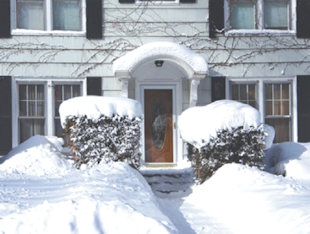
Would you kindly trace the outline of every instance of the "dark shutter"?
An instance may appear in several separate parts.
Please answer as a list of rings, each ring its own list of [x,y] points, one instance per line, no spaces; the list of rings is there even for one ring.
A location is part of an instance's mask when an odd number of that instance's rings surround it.
[[[310,104],[309,106],[310,100],[310,76],[298,76],[297,79],[297,96],[298,124],[298,141],[301,142],[310,142]]]
[[[215,38],[218,31],[222,31],[224,28],[224,0],[209,0],[209,37],[211,38]]]
[[[219,100],[226,99],[226,81],[225,77],[212,77],[211,80],[212,92],[211,96],[212,102]]]
[[[11,84],[11,77],[2,77],[4,76],[0,77],[0,155],[4,155],[6,154],[11,150],[12,146],[12,105]]]
[[[101,88],[102,86],[102,78],[100,77],[88,77],[87,80],[87,95],[95,95],[100,96],[102,95],[101,91],[102,92]]]
[[[88,39],[102,39],[103,35],[103,31],[102,29],[103,25],[102,18],[102,13],[103,9],[102,4],[102,0],[86,0],[86,31],[86,35]]]
[[[0,0],[0,38],[7,38],[11,37],[11,31],[10,14],[10,0]]]
[[[310,23],[309,25],[310,19],[310,1],[308,0],[297,0],[297,37],[300,38],[310,38]]]
[[[196,3],[196,0],[180,0],[180,3]]]
[[[135,2],[135,0],[119,0],[119,3],[124,4],[122,3],[127,4],[125,3],[130,4],[136,3]]]

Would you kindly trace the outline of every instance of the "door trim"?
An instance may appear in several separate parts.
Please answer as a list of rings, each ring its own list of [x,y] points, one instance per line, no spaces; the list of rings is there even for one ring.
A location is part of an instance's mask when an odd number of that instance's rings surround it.
[[[172,100],[173,112],[172,116],[173,124],[177,125],[177,116],[180,114],[182,102],[182,97],[180,92],[181,90],[181,82],[163,82],[159,83],[155,82],[154,83],[146,82],[148,83],[140,82],[136,82],[136,99],[141,103],[143,110],[143,114],[144,112],[144,89],[168,89],[172,90]],[[173,163],[147,163],[146,165],[159,165],[157,166],[164,165],[176,165],[179,160],[178,156],[182,154],[183,150],[183,146],[181,138],[177,127],[173,129]],[[145,136],[144,121],[142,123],[141,135],[142,155],[142,159],[145,165]],[[144,113],[142,117],[144,118]]]

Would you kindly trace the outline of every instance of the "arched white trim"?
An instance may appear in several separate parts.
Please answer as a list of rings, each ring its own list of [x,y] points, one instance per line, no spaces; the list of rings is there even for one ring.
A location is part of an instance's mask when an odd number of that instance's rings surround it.
[[[153,42],[144,45],[130,52],[114,61],[113,66],[113,70],[116,78],[123,79],[130,79],[133,72],[140,65],[148,61],[157,60],[170,61],[182,67],[187,74],[187,79],[202,79],[206,77],[208,69],[207,63],[205,59],[200,55],[183,46],[176,43],[170,42]]]

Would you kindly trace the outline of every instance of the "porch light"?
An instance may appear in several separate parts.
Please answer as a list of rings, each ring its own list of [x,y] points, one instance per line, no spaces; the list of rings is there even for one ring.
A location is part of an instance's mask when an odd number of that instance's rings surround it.
[[[155,62],[154,62],[156,67],[162,67],[162,66],[164,62],[163,60],[155,60]]]

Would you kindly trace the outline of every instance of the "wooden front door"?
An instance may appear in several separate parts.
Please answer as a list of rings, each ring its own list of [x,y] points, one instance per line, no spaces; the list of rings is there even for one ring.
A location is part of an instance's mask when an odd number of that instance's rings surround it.
[[[145,121],[145,161],[149,163],[164,163],[173,162],[173,135],[172,112],[172,90],[144,89],[144,99]]]

